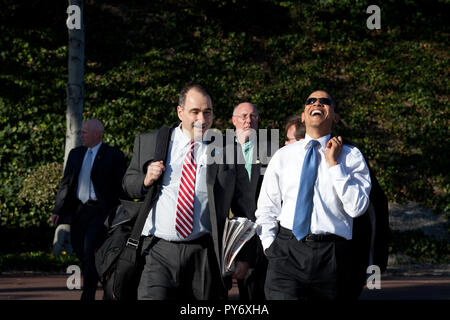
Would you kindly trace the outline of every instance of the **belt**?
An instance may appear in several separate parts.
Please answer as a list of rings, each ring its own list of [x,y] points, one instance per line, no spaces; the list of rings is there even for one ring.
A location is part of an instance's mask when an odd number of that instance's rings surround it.
[[[346,240],[346,239],[337,235],[329,233],[325,233],[327,234],[309,234],[307,235],[302,239],[299,241],[306,242],[324,242],[339,241]],[[284,234],[287,234],[293,238],[295,238],[296,237],[292,234],[292,230],[279,226],[279,230]]]
[[[301,241],[306,242],[325,242],[338,241],[347,240],[342,237],[338,236],[334,234],[308,234],[306,237],[301,240]]]
[[[155,235],[155,238],[173,244],[200,244],[204,245],[209,243],[212,242],[212,238],[210,234],[205,234],[197,238],[192,240],[184,241],[171,241],[156,237]]]
[[[99,201],[93,200],[89,200],[85,203],[84,204],[91,207],[99,204]]]

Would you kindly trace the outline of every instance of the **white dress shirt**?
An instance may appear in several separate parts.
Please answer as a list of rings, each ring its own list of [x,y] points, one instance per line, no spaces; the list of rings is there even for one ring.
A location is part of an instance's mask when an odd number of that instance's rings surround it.
[[[369,205],[369,196],[371,185],[368,167],[361,153],[356,147],[344,145],[341,153],[337,160],[338,165],[329,167],[325,157],[326,145],[331,136],[327,135],[317,139],[321,145],[318,151],[319,164],[317,177],[314,187],[313,206],[310,229],[313,234],[331,233],[348,239],[352,238],[353,218],[363,214]],[[262,185],[257,207],[256,215],[257,231],[261,239],[264,249],[268,248],[275,239],[278,228],[278,222],[285,228],[292,230],[298,192],[301,181],[301,174],[303,161],[312,138],[307,134],[304,139],[279,149],[274,155],[268,165]]]
[[[91,171],[97,154],[102,142],[99,143],[99,144],[92,148],[88,148],[84,156],[82,166],[85,166],[86,160],[88,153],[89,150],[92,150],[91,165]],[[90,189],[89,187],[90,192],[89,199],[94,201],[97,200],[96,193],[95,195],[94,187],[91,179],[90,181]],[[80,183],[78,183],[77,188],[77,196],[79,200],[80,198],[79,194],[80,190]]]
[[[183,163],[184,159],[190,148],[189,146],[191,139],[184,134],[180,126],[173,130],[169,146],[167,160],[164,164],[165,168],[163,175],[162,186],[158,197],[150,211],[143,229],[142,234],[146,236],[152,234],[159,238],[169,241],[186,241],[193,240],[207,233],[211,233],[211,226],[209,212],[206,179],[207,157],[206,151],[207,147],[205,143],[199,143],[194,149],[194,155],[197,164],[196,175],[194,201],[194,223],[192,233],[184,239],[179,237],[175,229],[176,207]]]

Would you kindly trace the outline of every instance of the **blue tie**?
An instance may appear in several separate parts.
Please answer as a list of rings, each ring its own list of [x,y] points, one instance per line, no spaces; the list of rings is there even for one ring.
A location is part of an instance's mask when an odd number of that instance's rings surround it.
[[[292,232],[299,241],[305,237],[310,232],[311,216],[313,205],[314,185],[317,177],[318,161],[318,157],[316,147],[320,143],[315,140],[311,140],[309,148],[306,153],[303,164],[302,169],[299,190],[296,205],[293,227]]]
[[[90,178],[92,166],[92,150],[88,149],[86,158],[82,167],[81,170],[79,177],[79,199],[84,203],[86,203],[90,198]]]

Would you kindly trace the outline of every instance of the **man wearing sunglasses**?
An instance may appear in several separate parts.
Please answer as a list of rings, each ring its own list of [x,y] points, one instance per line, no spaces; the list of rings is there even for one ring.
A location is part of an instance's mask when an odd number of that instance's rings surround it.
[[[301,118],[306,127],[305,139],[280,149],[273,156],[266,171],[258,201],[256,215],[259,228],[258,232],[266,255],[269,261],[265,289],[266,298],[280,300],[330,300],[356,298],[357,295],[349,284],[354,282],[354,270],[351,253],[352,225],[354,218],[363,214],[368,207],[371,182],[368,167],[360,151],[355,147],[342,144],[342,137],[331,137],[332,125],[340,119],[336,111],[336,103],[327,92],[320,90],[312,93],[306,100]]]

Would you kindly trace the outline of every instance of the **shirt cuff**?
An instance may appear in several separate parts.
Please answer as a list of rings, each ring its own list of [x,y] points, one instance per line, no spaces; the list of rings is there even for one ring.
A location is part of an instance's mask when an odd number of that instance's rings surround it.
[[[344,168],[341,164],[336,164],[338,165],[333,166],[328,169],[331,176],[332,180],[341,180],[346,178],[347,176],[347,174]]]
[[[264,251],[264,253],[266,249],[270,247],[270,246],[273,242],[275,239],[275,237],[267,237],[263,239],[261,239],[261,241]]]

